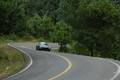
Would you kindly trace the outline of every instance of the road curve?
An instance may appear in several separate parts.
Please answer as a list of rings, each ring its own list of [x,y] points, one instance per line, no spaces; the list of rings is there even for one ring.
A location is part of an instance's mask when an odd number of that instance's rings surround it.
[[[120,80],[119,72],[118,68],[120,64],[120,62],[118,61],[114,61],[110,62],[110,60],[100,59],[102,58],[96,58],[84,56],[76,55],[72,54],[56,53],[50,52],[50,53],[43,51],[36,51],[35,49],[36,43],[11,43],[10,45],[20,49],[21,50],[25,52],[31,57],[33,62],[32,63],[30,66],[28,63],[29,67],[28,68],[21,72],[15,75],[5,79],[3,80],[114,80]],[[60,47],[56,44],[48,44],[52,46],[52,48],[56,48]],[[118,78],[114,79],[114,76]],[[118,66],[115,65],[117,64]]]

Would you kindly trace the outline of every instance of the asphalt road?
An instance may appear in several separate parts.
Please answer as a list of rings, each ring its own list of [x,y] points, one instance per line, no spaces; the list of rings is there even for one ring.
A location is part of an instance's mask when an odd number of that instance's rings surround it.
[[[20,49],[20,50],[24,51],[24,53],[27,57],[29,59],[28,63],[24,69],[20,72],[16,74],[5,79],[3,80],[120,80],[119,72],[119,66],[120,62],[118,61],[113,61],[106,59],[96,58],[84,56],[77,55],[71,54],[57,53],[41,51],[36,51],[35,49],[36,43],[10,43],[10,45]],[[56,44],[52,44],[51,42],[50,46],[52,46],[52,49],[58,48],[60,47]]]

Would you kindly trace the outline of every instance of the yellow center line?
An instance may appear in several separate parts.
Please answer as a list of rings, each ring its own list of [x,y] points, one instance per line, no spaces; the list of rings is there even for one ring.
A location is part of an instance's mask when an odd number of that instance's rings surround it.
[[[68,59],[65,57],[58,54],[52,53],[50,53],[56,55],[60,57],[61,57],[67,61],[69,65],[66,70],[59,74],[47,80],[52,80],[64,74],[69,71],[72,66],[72,64],[69,59]]]

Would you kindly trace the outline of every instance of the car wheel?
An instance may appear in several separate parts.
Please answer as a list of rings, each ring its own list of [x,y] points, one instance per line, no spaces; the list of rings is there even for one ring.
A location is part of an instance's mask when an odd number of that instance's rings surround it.
[[[38,50],[38,48],[35,49]]]

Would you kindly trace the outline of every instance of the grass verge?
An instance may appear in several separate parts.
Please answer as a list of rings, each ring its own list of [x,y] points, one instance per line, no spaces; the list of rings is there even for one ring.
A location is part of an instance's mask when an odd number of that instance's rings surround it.
[[[52,50],[50,51],[52,52],[59,52],[59,49],[54,49]]]
[[[5,43],[0,43],[0,80],[17,72],[18,72],[23,68],[26,63],[26,59],[25,59],[23,54],[19,51],[9,46]]]

